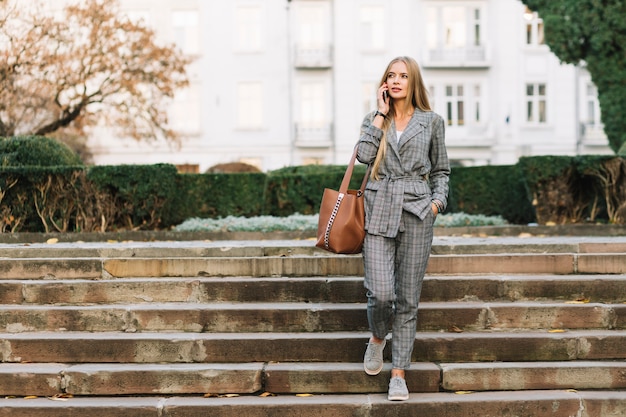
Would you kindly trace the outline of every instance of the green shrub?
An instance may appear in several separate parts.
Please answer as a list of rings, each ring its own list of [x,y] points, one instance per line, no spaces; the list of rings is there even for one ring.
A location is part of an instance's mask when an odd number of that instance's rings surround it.
[[[144,229],[151,230],[160,228],[169,223],[175,202],[173,198],[176,194],[176,179],[177,171],[175,166],[167,164],[149,165],[94,166],[89,168],[87,178],[102,192],[110,196],[117,210],[109,223],[119,225],[127,229]]]
[[[78,155],[66,145],[53,139],[40,136],[14,136],[7,138],[0,138],[0,166],[4,167],[33,166],[47,167],[52,166],[74,166],[83,165]]]
[[[502,166],[453,167],[450,176],[449,202],[447,212],[453,213],[458,212],[476,215],[480,214],[488,216],[501,216],[511,223],[524,224],[536,221],[533,208],[528,199],[523,179],[517,166],[506,165]]]
[[[172,215],[172,225],[193,217],[209,218],[224,217],[229,215],[250,217],[263,214],[264,208],[264,198],[266,179],[266,173],[230,173],[228,174],[179,174],[176,179],[177,189],[177,196],[174,205],[175,209]]]
[[[266,204],[269,210],[267,214],[277,216],[287,216],[293,213],[313,214],[318,212],[322,196],[325,188],[339,189],[347,166],[329,166],[314,165],[305,167],[293,167],[269,172],[266,193]],[[350,189],[359,189],[366,171],[366,165],[355,165],[349,186]]]

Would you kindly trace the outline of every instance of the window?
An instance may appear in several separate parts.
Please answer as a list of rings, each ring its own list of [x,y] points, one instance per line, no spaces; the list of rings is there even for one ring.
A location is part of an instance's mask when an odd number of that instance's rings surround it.
[[[473,92],[474,92],[473,96],[474,116],[474,120],[477,124],[481,122],[481,85],[477,84],[473,86]]]
[[[530,123],[539,124],[544,124],[547,122],[546,95],[546,85],[541,83],[535,84],[526,84],[526,121]]]
[[[302,165],[320,165],[324,164],[324,158],[322,157],[305,157],[303,158],[302,159]]]
[[[258,129],[262,127],[263,121],[263,89],[260,82],[240,82],[237,87],[237,127],[244,129]]]
[[[362,105],[363,103],[362,112],[363,114],[367,114],[367,113],[377,109],[377,99],[376,95],[377,91],[377,82],[366,82],[362,84]]]
[[[330,17],[329,5],[326,3],[317,3],[306,4],[306,2],[300,2],[297,18],[297,26],[298,30],[297,34],[298,38],[297,41],[301,48],[319,49],[327,47],[329,43]]]
[[[442,115],[446,121],[447,126],[453,127],[467,127],[469,128],[484,127],[484,122],[486,117],[483,93],[483,83],[478,81],[461,84],[435,84],[429,86],[429,96],[431,107],[434,111]]]
[[[235,41],[236,49],[242,52],[257,52],[262,50],[264,43],[262,24],[263,23],[261,6],[249,5],[236,7]]]
[[[432,86],[429,86],[429,102],[432,110],[436,109],[436,100],[435,102],[436,96],[436,90],[434,85],[430,85]]]
[[[147,10],[127,10],[126,14],[130,21],[136,24],[141,24],[145,26],[150,26],[151,22],[150,16],[150,12]]]
[[[586,93],[586,114],[584,118],[584,123],[588,125],[601,125],[600,110],[599,102],[597,94],[597,89],[595,85],[591,82],[587,84]]]
[[[326,88],[324,82],[310,81],[312,82],[303,82],[300,86],[300,118],[301,124],[305,127],[325,127],[324,125],[326,121]]]
[[[464,90],[463,85],[445,85],[445,95],[447,123],[448,126],[462,126],[465,124],[464,115]]]
[[[474,46],[480,46],[481,44],[481,18],[480,9],[474,9],[473,12],[474,16],[472,24],[473,24],[473,28],[474,34],[473,33],[474,42]]]
[[[431,6],[427,8],[427,25],[426,29],[427,37],[427,42],[430,49],[442,48],[449,49],[454,49],[476,47],[482,46],[484,39],[483,26],[484,28],[483,14],[480,8],[469,6],[457,5],[459,6]]]
[[[444,34],[444,46],[448,48],[460,48],[465,46],[467,42],[466,40],[467,36],[465,17],[465,11],[463,7],[459,6],[442,7],[442,18]]]
[[[184,53],[189,54],[199,54],[199,19],[198,12],[194,10],[189,10],[187,11],[174,11],[172,15],[172,20],[175,43],[179,46]]]
[[[526,35],[526,45],[544,45],[544,27],[542,19],[540,19],[537,13],[532,11],[526,7],[524,14],[525,25]]]
[[[385,43],[385,24],[384,6],[362,6],[360,12],[360,37],[363,49],[368,50],[379,50],[384,49]]]
[[[174,129],[184,133],[192,134],[196,134],[200,132],[200,108],[201,104],[200,97],[200,89],[198,85],[193,85],[185,89],[178,91],[175,96],[171,109],[170,118]]]

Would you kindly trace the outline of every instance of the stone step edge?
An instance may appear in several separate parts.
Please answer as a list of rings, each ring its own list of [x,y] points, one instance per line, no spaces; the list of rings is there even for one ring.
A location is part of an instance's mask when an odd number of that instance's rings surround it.
[[[163,362],[167,363],[294,362],[353,362],[361,360],[369,332],[297,333],[138,333],[106,332],[101,333],[65,332],[0,333],[0,359],[4,362],[62,362],[85,363],[98,362],[121,363],[146,363]],[[626,338],[626,330],[579,330],[550,332],[552,331],[536,331],[488,332],[419,332],[415,340],[413,358],[418,361],[445,362],[545,361],[566,360],[625,360],[626,354],[623,348]],[[385,349],[385,358],[388,359],[391,346]]]
[[[279,285],[281,294],[287,297],[280,301],[299,302],[314,302],[328,299],[331,290],[335,301],[347,296],[350,303],[363,301],[363,277],[352,276],[304,277],[247,277],[139,277],[98,279],[14,279],[0,280],[0,302],[7,305],[36,304],[46,305],[63,304],[87,305],[98,304],[134,304],[156,302],[219,302],[234,297],[243,302],[255,302],[269,299],[253,288],[267,288],[271,285]],[[461,300],[496,301],[578,300],[618,303],[626,301],[626,275],[489,275],[481,274],[464,276],[426,274],[421,299],[427,301]],[[71,285],[72,290],[64,288]],[[603,296],[608,292],[610,297]]]
[[[48,258],[53,257],[66,258],[163,257],[164,252],[169,257],[234,257],[293,256],[299,255],[340,257],[347,256],[333,254],[315,247],[313,241],[280,241],[276,242],[266,241],[240,242],[236,241],[223,241],[219,242],[153,242],[147,245],[140,242],[132,242],[125,244],[106,243],[98,244],[89,243],[80,245],[76,244],[51,244],[1,245],[3,257],[24,258]],[[503,241],[485,238],[479,240],[473,239],[449,241],[434,239],[431,254],[457,254],[548,253],[626,253],[626,242],[609,238],[599,241],[561,242],[521,239]]]
[[[110,331],[139,332],[152,331],[229,332],[254,331],[266,333],[294,332],[367,330],[365,303],[291,302],[225,303],[181,303],[105,304],[84,306],[30,305],[0,305],[0,331],[15,333],[38,331]],[[493,330],[550,329],[626,329],[626,304],[596,303],[540,302],[526,301],[504,302],[450,301],[424,302],[420,303],[419,330],[447,330],[453,326],[461,331],[468,330],[482,331]]]
[[[99,417],[126,415],[146,417],[158,417],[166,415],[201,415],[198,413],[218,413],[223,417],[248,417],[285,416],[316,417],[323,416],[345,417],[357,415],[364,417],[376,417],[396,415],[438,415],[450,417],[459,417],[469,415],[479,415],[483,417],[500,417],[504,415],[547,416],[578,416],[582,417],[615,416],[626,414],[626,391],[604,391],[543,390],[537,391],[502,392],[486,392],[461,395],[454,393],[438,393],[410,394],[409,400],[402,402],[389,402],[385,394],[288,396],[252,396],[208,398],[196,397],[168,397],[156,396],[146,397],[62,398],[58,401],[42,398],[26,400],[19,398],[0,399],[0,417],[56,417],[86,414]],[[454,408],[461,413],[453,413]]]
[[[0,392],[5,396],[49,396],[69,394],[75,396],[146,395],[185,395],[202,393],[243,395],[264,392],[276,394],[325,394],[348,393],[358,394],[386,392],[392,364],[386,364],[378,376],[365,375],[362,363],[238,363],[216,364],[111,364],[107,363],[77,364],[26,364],[0,364]],[[552,362],[444,363],[413,362],[405,375],[410,392],[481,391],[508,391],[574,389],[579,390],[626,389],[626,380],[622,377],[626,371],[626,363],[622,361],[556,361]]]
[[[241,258],[130,258],[108,259],[87,258],[81,259],[0,259],[0,279],[29,279],[137,277],[228,276],[294,276],[363,275],[363,263],[361,257],[324,257],[306,256],[302,257],[255,257],[247,258],[247,262],[241,262]],[[426,273],[435,274],[482,274],[486,273],[551,274],[626,274],[626,253],[622,254],[536,254],[464,255],[435,255],[430,258]]]

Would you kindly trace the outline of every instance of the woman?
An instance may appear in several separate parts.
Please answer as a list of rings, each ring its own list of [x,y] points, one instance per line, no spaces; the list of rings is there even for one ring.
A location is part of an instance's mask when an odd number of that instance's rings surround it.
[[[404,372],[410,367],[412,350],[415,341],[418,305],[424,276],[431,249],[435,216],[446,209],[450,168],[444,141],[444,120],[431,110],[427,93],[417,62],[410,57],[397,57],[390,62],[384,73],[377,92],[377,110],[367,115],[362,124],[357,153],[358,160],[373,167],[365,189],[366,235],[363,250],[367,296],[367,315],[372,335],[368,343],[364,358],[365,373],[377,375],[383,369],[383,353],[390,324],[392,332],[392,368],[388,394],[388,400],[405,400],[409,398]]]

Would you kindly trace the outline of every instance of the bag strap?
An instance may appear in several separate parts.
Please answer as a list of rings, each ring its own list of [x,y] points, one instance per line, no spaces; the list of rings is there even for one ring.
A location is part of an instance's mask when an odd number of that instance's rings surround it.
[[[352,175],[356,159],[357,151],[357,146],[355,146],[350,162],[347,168],[342,181],[339,191],[341,193],[347,193],[348,188]],[[370,173],[371,165],[368,165],[368,167],[364,177],[360,188],[358,191],[357,195],[362,195],[364,190]]]

